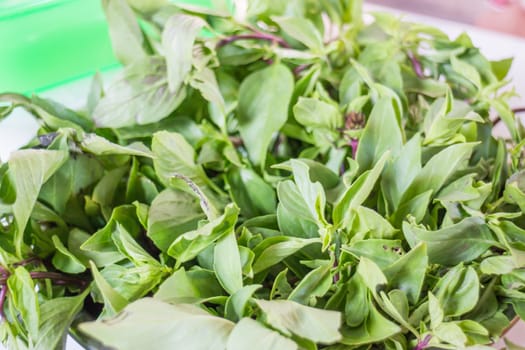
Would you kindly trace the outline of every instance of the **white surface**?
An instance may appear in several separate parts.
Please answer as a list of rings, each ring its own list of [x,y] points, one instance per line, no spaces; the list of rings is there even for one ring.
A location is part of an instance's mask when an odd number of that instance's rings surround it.
[[[409,14],[405,16],[407,20],[424,23],[438,27],[453,37],[463,32],[468,32],[473,41],[489,59],[494,60],[515,56],[514,64],[509,76],[513,77],[513,84],[518,92],[522,97],[514,99],[512,105],[525,105],[525,40],[508,35],[488,31],[467,25],[418,15]],[[8,155],[31,139],[37,129],[37,125],[30,115],[19,108],[6,120],[0,122],[0,158],[4,161],[8,159]],[[84,105],[91,79],[85,79],[45,93],[42,95],[54,99],[72,108],[79,108]],[[67,350],[83,349],[68,338]],[[385,8],[377,6],[366,6],[366,10],[385,10]],[[0,350],[4,349],[0,344]],[[396,10],[386,9],[390,11]]]
[[[8,118],[0,122],[0,158],[3,162],[7,161],[10,153],[27,143],[35,134],[38,128],[36,120],[27,112],[21,108],[17,108]],[[42,94],[44,97],[53,99],[71,108],[82,108],[85,104],[85,100],[89,90],[91,78],[86,78],[52,90]]]

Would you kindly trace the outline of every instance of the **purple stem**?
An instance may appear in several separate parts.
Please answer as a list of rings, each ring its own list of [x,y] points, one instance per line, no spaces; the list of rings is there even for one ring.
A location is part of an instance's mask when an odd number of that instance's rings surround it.
[[[354,138],[352,138],[350,142],[350,146],[352,149],[352,158],[355,159],[356,159],[356,156],[358,144],[359,143],[358,139]]]
[[[512,113],[517,114],[521,113],[525,113],[525,107],[517,107],[519,108],[515,108],[511,109]],[[493,119],[493,124],[494,126],[499,123],[501,122],[501,118],[498,114],[494,120]]]
[[[425,78],[422,67],[421,62],[415,57],[413,53],[409,51],[407,54],[408,57],[412,64],[413,69],[416,74],[419,78]]]
[[[78,278],[67,276],[61,273],[51,272],[46,272],[34,271],[30,273],[31,278],[36,279],[48,279],[52,280],[56,284],[62,284],[60,285],[71,283],[78,284],[84,287],[87,283],[87,281]]]
[[[413,350],[422,350],[426,348],[428,346],[431,339],[431,335],[427,335],[424,339],[423,341],[419,342]]]
[[[261,40],[268,41],[276,43],[285,48],[290,48],[290,45],[283,39],[279,37],[270,34],[259,32],[249,34],[245,34],[233,35],[229,37],[223,39],[218,42],[217,47],[219,48],[226,45],[238,40]]]
[[[1,284],[0,297],[0,317],[2,321],[6,319],[5,317],[4,308],[4,304],[6,299],[7,291],[7,286],[8,285],[4,284],[2,286]]]
[[[310,66],[307,64],[301,64],[294,68],[293,72],[296,77]]]
[[[28,264],[35,263],[41,263],[42,261],[37,257],[31,257],[13,264],[14,267],[23,266],[30,265]]]
[[[333,282],[334,284],[338,282],[340,278],[339,272],[335,272],[334,276],[333,277]],[[337,259],[338,258],[334,259],[333,267],[336,268],[338,267],[338,263]]]

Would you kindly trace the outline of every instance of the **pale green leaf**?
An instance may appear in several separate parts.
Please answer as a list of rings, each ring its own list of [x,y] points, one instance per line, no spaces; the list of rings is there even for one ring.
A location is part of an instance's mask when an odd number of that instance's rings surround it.
[[[196,306],[185,304],[172,305],[152,298],[143,298],[132,303],[119,315],[112,319],[108,320],[85,323],[80,324],[80,329],[87,334],[96,339],[105,345],[118,349],[137,350],[148,348],[154,348],[160,350],[183,349],[225,349],[228,337],[234,326],[232,322],[209,314]],[[195,334],[195,330],[199,330],[199,334]]]
[[[180,14],[176,14],[169,18],[165,25],[162,35],[162,46],[167,63],[167,75],[170,92],[176,92],[185,81],[192,67],[193,49],[193,45],[198,33],[207,23],[199,17]]]
[[[298,348],[297,344],[291,340],[272,330],[266,327],[260,323],[250,318],[242,318],[233,329],[228,339],[226,346],[226,350],[244,350],[248,349],[255,350],[297,350]]]
[[[232,227],[231,232],[218,240],[214,248],[214,270],[217,276],[217,278],[223,287],[228,293],[233,294],[240,290],[243,286],[242,269],[240,255],[235,234]]]
[[[340,340],[341,336],[338,329],[341,325],[341,316],[339,312],[318,309],[302,305],[292,301],[278,300],[271,301],[261,300],[256,300],[256,303],[265,315],[265,320],[269,325],[287,335],[293,334],[313,341],[317,343],[330,344]]]
[[[281,64],[273,64],[273,65],[255,72],[248,76],[242,83],[240,87],[238,112],[239,128],[241,135],[251,160],[255,165],[264,165],[267,151],[275,132],[283,126],[287,119],[288,111],[288,107],[292,94],[294,82],[293,76],[287,67]]]

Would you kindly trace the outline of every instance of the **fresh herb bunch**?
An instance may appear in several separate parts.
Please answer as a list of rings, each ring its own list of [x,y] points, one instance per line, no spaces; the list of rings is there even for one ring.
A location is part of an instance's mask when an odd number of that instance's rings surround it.
[[[511,61],[488,62],[464,33],[452,41],[437,28],[405,22],[389,14],[375,13],[370,24],[364,23],[359,0],[239,1],[209,9],[160,2],[103,0],[115,53],[124,65],[118,80],[106,90],[96,75],[84,110],[74,111],[43,97],[1,94],[0,117],[6,117],[15,106],[27,109],[42,122],[37,137],[0,167],[0,301],[2,341],[11,349],[62,349],[67,330],[81,338],[83,334],[117,349],[375,349],[455,349],[494,342],[516,315],[525,318],[525,211],[524,129],[506,102],[514,93],[503,89]],[[494,138],[493,125],[503,122],[509,138]],[[81,323],[90,314],[97,321]]]

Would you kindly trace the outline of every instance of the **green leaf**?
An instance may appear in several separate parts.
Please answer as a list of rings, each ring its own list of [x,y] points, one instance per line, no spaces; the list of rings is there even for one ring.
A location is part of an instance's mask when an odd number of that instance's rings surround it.
[[[243,350],[247,349],[258,350],[272,350],[276,349],[283,350],[297,350],[298,348],[297,344],[290,339],[283,336],[277,332],[269,329],[260,323],[250,318],[242,318],[235,326],[230,334],[226,345],[226,349],[231,350]]]
[[[100,293],[104,301],[105,311],[106,315],[112,316],[118,313],[124,309],[128,305],[128,301],[120,294],[106,281],[93,262],[90,262],[91,272],[93,276],[94,282]]]
[[[403,142],[403,136],[401,132],[394,108],[393,101],[389,98],[381,98],[375,105],[368,119],[362,135],[359,140],[359,145],[357,151],[356,158],[359,164],[359,169],[362,171],[373,168],[388,150],[396,154],[401,149]]]
[[[217,278],[223,287],[228,293],[233,294],[240,290],[243,286],[242,269],[240,255],[235,234],[232,229],[230,233],[219,239],[216,244],[214,250],[214,270],[217,276]]]
[[[302,43],[316,53],[322,53],[324,46],[321,34],[314,25],[313,23],[306,18],[298,17],[277,17],[275,16],[271,19],[276,22],[286,34]]]
[[[151,267],[161,267],[160,263],[156,260],[147,252],[144,249],[130,234],[122,224],[116,223],[116,230],[112,234],[112,239],[120,253],[125,256],[136,266],[147,265]]]
[[[49,203],[58,214],[63,215],[66,213],[66,209],[71,197],[76,196],[82,191],[87,189],[99,180],[103,175],[104,170],[100,162],[87,155],[79,154],[74,157],[70,157],[50,178],[42,187],[38,198]]]
[[[125,205],[114,208],[110,218],[105,226],[97,231],[86,239],[79,245],[79,249],[88,260],[92,260],[98,266],[105,266],[121,260],[126,257],[120,253],[112,237],[113,233],[116,229],[116,223],[118,223],[125,226],[127,231],[137,234],[140,229],[139,225],[137,221],[135,207],[128,205]]]
[[[287,67],[281,64],[273,64],[273,65],[255,72],[245,78],[240,87],[239,95],[238,116],[240,133],[249,155],[251,161],[256,165],[264,165],[266,158],[266,154],[274,133],[278,131],[286,122],[288,113],[288,107],[292,94],[294,82],[292,74]]]
[[[275,213],[276,207],[276,197],[275,190],[254,171],[248,168],[243,168],[233,167],[226,173],[226,178],[232,198],[240,209],[243,216],[248,218]]]
[[[435,336],[441,340],[445,342],[453,345],[459,348],[463,348],[467,341],[467,337],[464,333],[462,329],[456,324],[451,322],[447,322],[439,325],[434,331]]]
[[[373,261],[382,269],[383,269],[397,261],[404,252],[403,251],[402,245],[400,240],[369,239],[364,240],[356,240],[348,246],[343,245],[342,250],[351,254],[359,258],[365,257]]]
[[[14,238],[14,243],[17,255],[21,255],[23,248],[23,234],[36,201],[40,190],[42,186],[62,165],[67,160],[68,154],[64,151],[40,150],[20,150],[12,153],[8,163],[9,165],[10,176],[14,184],[16,191],[16,199],[13,205],[13,213],[15,217],[17,228],[17,232]]]
[[[86,266],[73,254],[66,248],[60,240],[58,236],[54,235],[52,239],[56,249],[57,249],[52,259],[53,267],[54,265],[57,269],[67,273],[76,274],[84,272],[86,270]]]
[[[258,273],[268,268],[277,264],[287,257],[292,255],[301,249],[313,243],[321,243],[319,238],[304,239],[284,236],[277,236],[266,239],[253,249],[256,256],[253,266],[254,273]]]
[[[394,156],[392,160],[388,162],[382,175],[381,182],[381,190],[392,209],[395,212],[403,194],[413,180],[421,170],[421,137],[416,133],[401,149],[398,155]]]
[[[202,18],[198,17],[181,14],[177,14],[170,17],[165,24],[162,36],[162,46],[167,63],[167,73],[169,89],[172,93],[178,91],[182,83],[184,83],[191,69],[193,56],[192,51],[195,39],[202,27],[206,26],[206,22]]]
[[[178,265],[194,258],[201,252],[216,241],[229,234],[233,229],[237,221],[239,210],[236,206],[229,204],[225,209],[224,214],[193,231],[188,232],[176,238],[174,242],[170,246],[168,250],[168,254],[176,259]]]
[[[9,289],[9,301],[13,303],[13,307],[20,316],[28,332],[30,337],[33,341],[37,341],[39,333],[39,324],[41,317],[41,311],[34,283],[28,271],[23,267],[21,266],[16,268],[7,280],[7,286],[2,286]]]
[[[156,349],[163,350],[184,348],[193,349],[225,349],[228,338],[234,326],[232,322],[209,314],[196,306],[184,304],[173,305],[151,298],[143,298],[130,304],[121,315],[109,320],[99,321],[80,324],[80,330],[107,346],[119,349],[140,350],[154,345]],[[194,332],[197,328],[205,333],[198,336]]]
[[[425,126],[425,144],[447,144],[452,143],[456,140],[462,138],[458,134],[463,126],[468,122],[473,122],[484,123],[484,120],[476,113],[472,109],[467,103],[458,100],[454,100],[452,94],[449,90],[445,98],[436,99],[430,107],[425,117],[424,128]]]
[[[355,274],[347,284],[345,307],[345,321],[348,326],[353,327],[358,327],[367,319],[370,311],[369,297],[368,290],[362,278],[359,274]]]
[[[73,297],[63,297],[47,300],[41,306],[41,316],[39,328],[39,336],[34,347],[35,350],[47,350],[65,347],[65,341],[68,330],[75,317],[83,309],[84,300],[89,292],[88,288],[82,293]]]
[[[305,199],[294,182],[290,180],[286,180],[278,183],[277,190],[279,201],[277,212],[278,221],[280,230],[285,234],[291,236],[297,236],[303,238],[312,238],[318,236],[318,225],[316,216],[312,216],[309,206]]]
[[[144,43],[144,39],[140,28],[134,13],[125,0],[102,0],[102,6],[105,13],[109,28],[109,33],[114,53],[117,58],[125,65],[146,57],[146,53],[143,47]]]
[[[403,223],[403,231],[410,245],[413,246],[420,241],[427,243],[429,262],[450,266],[458,264],[462,262],[467,262],[475,259],[496,243],[488,227],[481,218],[475,217],[469,217],[457,223],[435,231],[428,231],[406,222]]]
[[[119,74],[112,85],[108,89],[95,108],[92,117],[98,127],[119,128],[138,125],[142,125],[157,122],[166,117],[183,101],[186,96],[185,90],[181,89],[176,92],[171,92],[168,88],[168,81],[166,75],[166,61],[160,57],[154,56],[148,56],[142,60],[136,61],[124,68]]]
[[[444,317],[444,313],[439,301],[430,291],[428,294],[428,301],[429,299],[428,305],[431,325],[431,329],[435,329],[442,324]]]
[[[492,256],[483,260],[480,265],[480,270],[485,274],[492,274],[501,275],[511,273],[516,266],[514,260],[511,256]]]
[[[507,58],[500,60],[496,61],[492,61],[490,62],[491,68],[496,77],[499,81],[502,81],[507,75],[513,63],[513,58]]]
[[[475,271],[472,267],[465,267],[458,265],[450,270],[438,281],[433,292],[440,302],[445,316],[460,316],[472,310],[476,305],[479,298],[479,287],[480,283],[477,275]]]
[[[387,280],[385,276],[377,264],[376,264],[371,260],[365,257],[361,257],[359,264],[357,267],[357,273],[361,278],[364,283],[373,295],[376,296],[379,289],[385,288],[387,284]]]
[[[205,217],[200,207],[198,198],[180,190],[164,189],[153,201],[149,209],[148,218],[148,227],[147,234],[159,249],[166,251],[174,240],[183,233],[196,229],[199,221]]]
[[[214,71],[206,67],[201,69],[194,72],[191,77],[190,84],[191,86],[200,91],[201,95],[208,101],[211,103],[209,108],[215,108],[220,115],[225,119],[226,108],[225,101],[216,78]],[[224,126],[221,122],[218,126]]]
[[[77,112],[53,100],[52,100],[35,95],[31,96],[31,100],[33,108],[37,108],[41,114],[47,114],[53,117],[58,119],[62,122],[71,122],[73,127],[77,130],[79,130],[76,125],[80,126],[84,130],[91,130],[94,126],[93,122],[84,115]]]
[[[345,327],[341,328],[342,339],[339,341],[343,344],[351,346],[369,344],[383,341],[402,331],[401,328],[396,324],[384,317],[368,299],[370,310],[365,321],[358,327],[353,328]]]
[[[382,172],[387,161],[390,156],[390,152],[386,151],[372,168],[360,175],[358,179],[351,185],[336,204],[333,210],[333,221],[336,226],[348,227],[352,219],[353,211],[361,205],[368,198],[375,186]]]
[[[175,174],[180,174],[185,176],[192,180],[199,187],[206,185],[207,178],[201,166],[196,164],[195,159],[195,150],[186,140],[183,135],[175,132],[159,131],[154,134],[152,140],[152,151],[155,156],[154,161],[154,167],[158,177],[165,186],[169,186],[171,180]]]
[[[225,308],[225,317],[235,322],[241,319],[245,316],[247,307],[251,300],[254,293],[262,287],[262,285],[252,284],[241,288],[235,293],[229,297],[226,303]]]
[[[298,101],[293,108],[294,117],[298,122],[308,128],[334,130],[342,125],[342,116],[337,107],[333,105],[314,98],[309,98],[299,97]]]
[[[361,239],[391,239],[396,236],[397,230],[380,214],[374,210],[363,206],[360,206],[355,209],[351,227],[349,231],[354,234],[351,241],[357,242]]]
[[[325,261],[318,267],[310,271],[297,285],[291,292],[287,299],[306,305],[315,305],[318,298],[324,297],[331,287],[333,282],[331,270],[333,265],[333,261]]]
[[[292,171],[297,188],[308,208],[310,215],[317,223],[319,227],[328,226],[327,222],[324,216],[326,202],[326,198],[324,190],[322,186],[319,182],[313,182],[310,178],[308,166],[305,163],[292,159],[291,162]]]
[[[473,84],[478,89],[480,89],[482,85],[481,82],[481,78],[479,73],[475,67],[468,63],[462,60],[457,58],[456,56],[452,56],[450,60],[453,70],[465,78]]]
[[[109,155],[130,155],[152,158],[154,157],[147,147],[139,143],[126,146],[119,145],[111,142],[105,138],[94,134],[86,134],[81,138],[80,145],[83,150],[87,152],[98,156]]]
[[[402,200],[403,201],[416,196],[431,189],[434,194],[438,191],[452,174],[462,167],[471,154],[473,149],[476,144],[470,143],[463,143],[450,146],[433,156],[425,165],[421,171],[414,179],[403,195]]]
[[[176,271],[161,284],[153,297],[157,299],[174,304],[185,303],[197,303],[222,295],[222,287],[218,282],[214,273],[211,271],[198,269],[187,271],[182,267]]]
[[[271,301],[261,300],[256,300],[256,303],[265,315],[265,321],[272,327],[287,335],[293,334],[322,344],[330,344],[338,341],[342,338],[339,329],[341,322],[340,312],[317,309],[302,305],[292,301],[278,300]]]
[[[389,282],[388,285],[393,289],[398,289],[406,293],[407,298],[412,305],[416,305],[421,293],[428,266],[428,262],[427,247],[425,243],[421,243],[383,270],[386,277]]]

